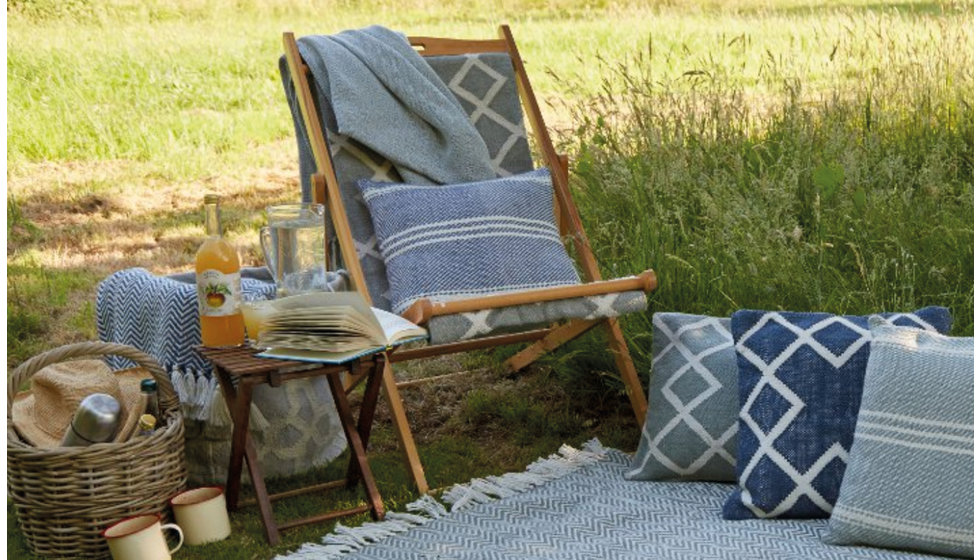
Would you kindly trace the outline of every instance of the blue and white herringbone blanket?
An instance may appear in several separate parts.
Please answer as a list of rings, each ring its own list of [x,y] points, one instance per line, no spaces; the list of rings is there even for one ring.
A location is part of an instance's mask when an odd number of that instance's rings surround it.
[[[347,30],[332,36],[318,35],[299,38],[298,48],[313,77],[321,108],[332,108],[325,116],[329,128],[366,146],[392,163],[404,180],[418,184],[445,184],[489,179],[496,176],[486,144],[449,88],[408,42],[405,36],[380,26],[372,26],[358,30]],[[312,156],[301,143],[300,159]]]
[[[171,276],[157,276],[143,268],[131,268],[114,273],[99,284],[96,297],[97,330],[100,340],[131,345],[151,355],[169,372],[175,368],[210,372],[210,364],[193,349],[201,343],[196,282],[193,272]],[[241,286],[243,299],[272,299],[275,294],[275,286],[266,268],[243,269]],[[117,369],[131,365],[118,357],[109,357],[110,366]]]
[[[837,560],[867,559],[892,560],[936,557],[879,549],[825,544],[822,540],[828,520],[723,520],[719,512],[733,485],[715,483],[627,481],[623,478],[631,463],[628,454],[604,448],[593,440],[582,452],[566,446],[557,454],[530,465],[526,472],[475,480],[452,488],[441,499],[452,507],[448,510],[429,495],[407,506],[412,513],[388,513],[385,521],[352,528],[340,526],[324,539],[322,545],[308,544],[283,559],[294,560],[340,558],[351,560],[438,559],[492,560],[501,559],[571,559],[702,560],[706,559]]]
[[[190,481],[195,485],[211,484],[225,480],[230,443],[231,419],[209,364],[193,349],[201,343],[195,276],[193,272],[169,276],[157,276],[142,268],[131,268],[114,273],[99,284],[95,301],[99,340],[131,345],[153,356],[168,372],[185,419],[187,468]],[[325,378],[295,381],[278,388],[256,386],[250,417],[251,434],[258,445],[258,457],[266,476],[292,476],[328,462],[345,450],[346,442]],[[265,268],[242,269],[242,298],[248,300],[273,298],[276,288]],[[110,366],[117,369],[133,365],[122,358],[109,357]],[[343,278],[328,272],[328,287],[343,283]]]

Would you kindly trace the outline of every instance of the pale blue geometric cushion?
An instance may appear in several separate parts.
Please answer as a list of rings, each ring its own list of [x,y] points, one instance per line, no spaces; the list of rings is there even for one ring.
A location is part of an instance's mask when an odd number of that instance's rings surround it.
[[[401,313],[420,297],[444,301],[504,292],[576,284],[581,281],[563,245],[555,223],[551,175],[546,168],[526,173],[484,181],[451,185],[415,185],[358,180],[357,184],[368,207],[387,272],[393,313]]]
[[[738,488],[722,507],[725,519],[764,518],[813,518],[828,517],[837,498],[853,437],[870,347],[869,317],[839,316],[823,313],[800,313],[753,311],[738,311],[732,317],[732,329],[738,361],[740,406],[736,465]],[[929,307],[912,313],[879,315],[891,323],[947,333],[951,324],[951,316],[947,308]]]
[[[727,482],[735,482],[736,435],[738,426],[738,370],[729,319],[679,313],[655,313],[653,317],[652,367],[649,390],[649,406],[639,445],[626,478],[632,480],[697,480]]]
[[[848,466],[829,524],[830,541],[837,544],[860,544],[973,558],[974,496],[973,491],[974,407],[974,339],[947,337],[910,328],[871,325],[872,339],[864,390]]]

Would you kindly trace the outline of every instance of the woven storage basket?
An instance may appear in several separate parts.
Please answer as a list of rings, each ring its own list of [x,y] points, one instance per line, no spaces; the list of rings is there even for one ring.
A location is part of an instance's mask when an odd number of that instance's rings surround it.
[[[7,446],[7,475],[9,495],[15,505],[21,529],[32,551],[40,556],[109,558],[109,550],[100,532],[115,521],[143,513],[160,513],[167,517],[167,501],[186,486],[186,467],[184,457],[184,422],[169,377],[153,358],[128,345],[95,342],[86,342],[61,347],[36,356],[20,365],[8,379]],[[157,382],[161,409],[167,425],[148,436],[117,443],[103,443],[85,447],[42,449],[28,444],[14,431],[11,413],[14,396],[19,387],[45,366],[75,358],[96,358],[110,354],[130,359],[151,373]]]

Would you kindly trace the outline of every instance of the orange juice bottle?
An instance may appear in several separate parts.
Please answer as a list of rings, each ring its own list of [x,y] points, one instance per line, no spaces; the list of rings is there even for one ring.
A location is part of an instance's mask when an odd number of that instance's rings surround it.
[[[234,247],[221,237],[219,199],[218,195],[208,194],[204,200],[206,230],[208,237],[198,250],[196,257],[196,272],[199,310],[202,342],[204,346],[215,347],[234,346],[244,344],[244,323],[240,305],[241,293],[240,260]]]

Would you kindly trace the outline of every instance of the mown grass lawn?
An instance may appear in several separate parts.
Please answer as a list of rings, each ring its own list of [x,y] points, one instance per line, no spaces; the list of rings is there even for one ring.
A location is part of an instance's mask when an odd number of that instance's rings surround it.
[[[588,231],[607,276],[657,268],[662,285],[646,313],[624,321],[639,370],[648,362],[649,314],[659,309],[724,315],[745,307],[861,313],[945,304],[953,310],[955,335],[973,334],[973,3],[767,0],[660,3],[590,0],[407,1],[249,2],[178,0],[174,2],[18,0],[8,3],[7,253],[8,369],[46,348],[95,337],[94,290],[99,280],[116,270],[139,265],[163,274],[187,269],[203,233],[198,209],[205,191],[225,194],[226,231],[248,264],[260,264],[256,232],[267,204],[298,199],[296,150],[276,68],[281,32],[326,33],[378,23],[415,35],[491,37],[501,21],[510,23],[557,139],[573,156],[574,189]],[[494,376],[495,355],[473,355],[441,366],[446,372],[477,368],[491,372],[458,377],[444,390],[421,389],[407,393],[431,481],[437,486],[520,468],[564,442],[577,444],[597,434],[605,444],[631,451],[639,434],[598,339],[586,338],[522,377]],[[226,542],[178,553],[185,558],[268,558],[329,531],[329,524],[285,533],[283,545],[272,550],[262,540],[257,513],[235,514],[233,538]],[[414,499],[383,409],[373,442],[375,473],[390,509]],[[28,555],[8,503],[8,553],[12,558]],[[310,498],[287,506],[282,517],[313,511],[335,501]]]

